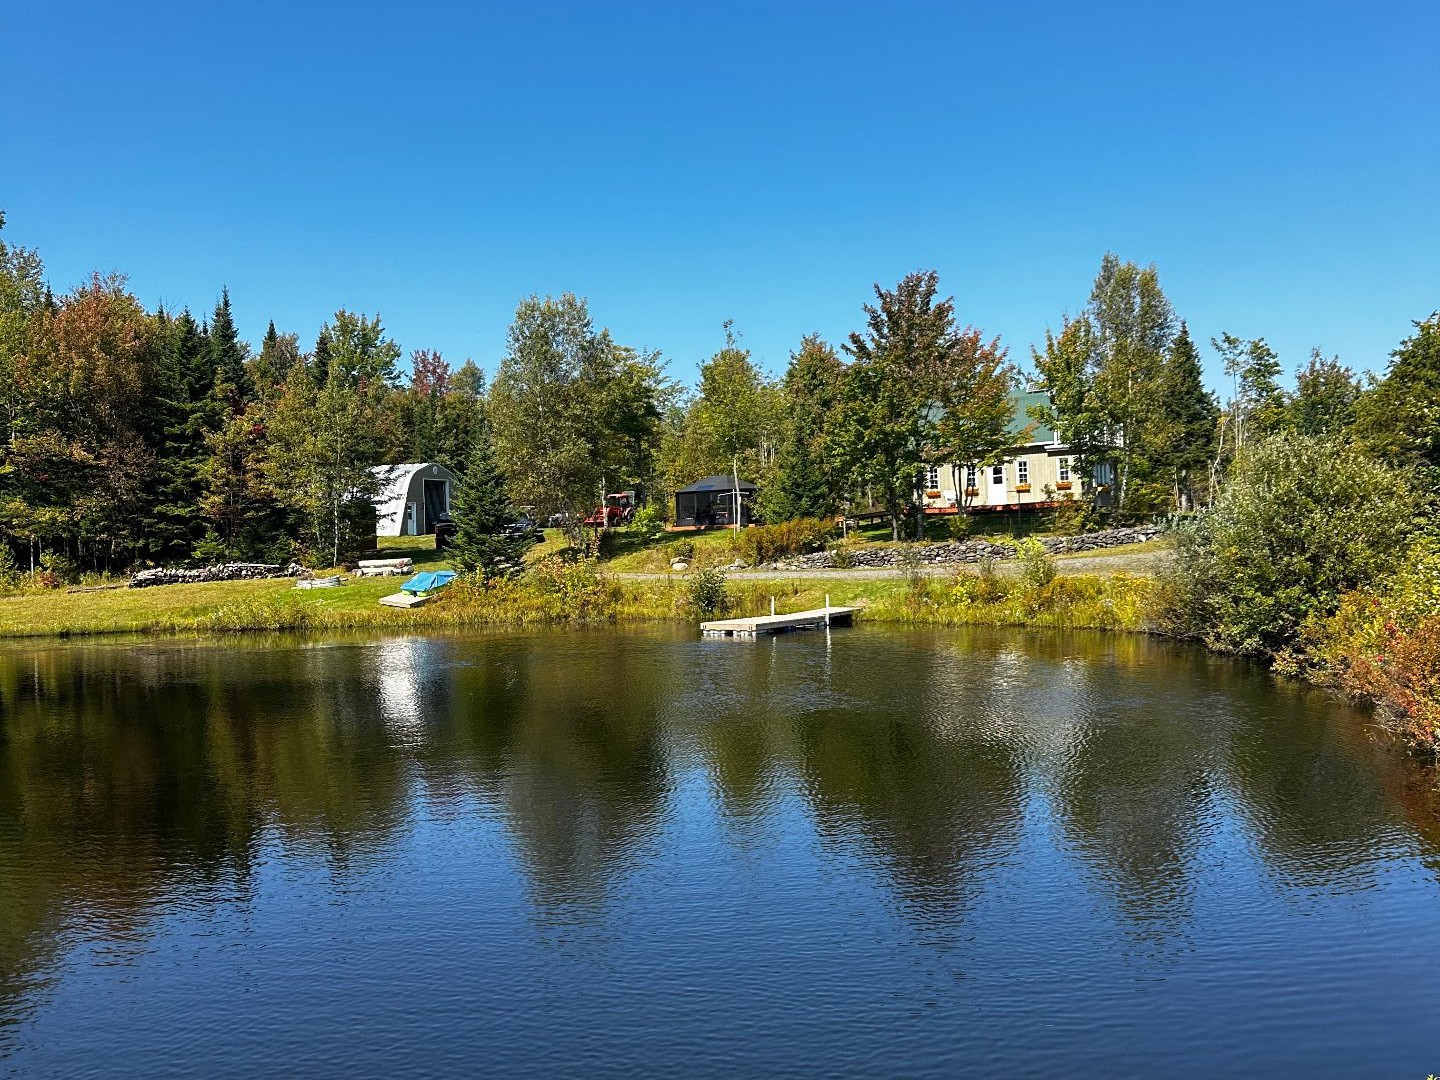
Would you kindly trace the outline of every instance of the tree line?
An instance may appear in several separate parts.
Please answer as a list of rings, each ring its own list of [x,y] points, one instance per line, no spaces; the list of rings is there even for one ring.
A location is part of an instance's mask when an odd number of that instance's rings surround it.
[[[692,389],[671,378],[659,353],[616,342],[574,294],[521,300],[491,382],[472,360],[456,366],[431,349],[404,354],[376,315],[337,309],[309,348],[271,323],[256,350],[239,338],[226,290],[206,315],[143,306],[120,276],[97,274],[60,297],[51,292],[37,252],[0,242],[0,563],[105,571],[146,563],[304,557],[334,564],[353,548],[379,486],[374,465],[436,460],[462,473],[461,510],[468,499],[493,524],[516,506],[540,515],[588,510],[605,490],[637,489],[658,498],[704,475],[737,471],[760,486],[760,513],[770,521],[830,515],[841,508],[875,504],[891,512],[898,537],[904,508],[918,499],[924,465],[999,461],[1014,443],[1011,396],[1026,376],[998,340],[961,321],[933,271],[912,273],[862,307],[863,325],[837,348],[814,333],[801,339],[779,378],[767,376],[730,324]],[[1398,347],[1384,376],[1363,379],[1337,359],[1315,352],[1284,391],[1279,360],[1266,341],[1225,334],[1213,341],[1231,384],[1219,395],[1205,386],[1198,346],[1160,288],[1157,271],[1106,255],[1085,308],[1032,350],[1031,367],[1052,401],[1028,419],[1053,426],[1085,468],[1104,461],[1115,468],[1117,514],[1135,515],[1207,505],[1245,445],[1277,432],[1334,435],[1389,461],[1440,463],[1440,319],[1433,315]]]

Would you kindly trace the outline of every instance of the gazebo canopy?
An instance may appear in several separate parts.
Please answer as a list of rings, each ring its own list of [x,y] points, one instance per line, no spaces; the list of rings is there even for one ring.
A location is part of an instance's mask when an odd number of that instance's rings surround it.
[[[757,485],[744,480],[737,481],[733,475],[725,474],[718,474],[706,477],[686,487],[677,490],[676,494],[696,494],[710,492],[731,492],[738,488],[741,493],[758,491]]]

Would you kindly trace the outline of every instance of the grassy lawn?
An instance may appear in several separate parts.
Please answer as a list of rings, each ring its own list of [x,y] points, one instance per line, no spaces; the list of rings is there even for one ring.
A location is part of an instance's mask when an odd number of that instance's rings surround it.
[[[444,553],[436,551],[434,535],[421,536],[377,537],[378,551],[366,557],[390,559],[408,557],[412,560],[417,571],[450,568],[450,563]]]
[[[100,591],[45,591],[0,598],[0,637],[12,637],[217,628],[268,621],[281,626],[302,621],[372,624],[413,622],[413,614],[380,607],[378,598],[397,591],[404,578],[355,578],[334,590],[299,590],[292,579],[253,580],[160,586],[143,589],[113,588]],[[443,553],[435,551],[434,537],[379,537],[379,550],[371,558],[412,558],[417,571],[449,567]]]
[[[356,578],[334,590],[298,590],[290,579],[176,585],[134,590],[122,587],[95,591],[47,591],[0,598],[0,638],[141,632],[209,632],[233,630],[317,630],[352,627],[395,628],[492,623],[510,611],[504,605],[472,616],[444,600],[411,612],[380,607],[378,598],[398,590],[401,578]],[[754,614],[767,610],[771,595],[782,613],[820,606],[828,592],[833,604],[872,607],[906,619],[912,616],[896,606],[908,586],[895,578],[868,580],[813,578],[731,582],[737,606]],[[616,534],[618,549],[605,568],[617,572],[665,572],[677,551],[693,544],[695,567],[722,565],[734,559],[730,532],[667,534],[649,543],[627,534]],[[685,578],[627,582],[615,596],[613,618],[633,619],[674,617],[683,605]],[[1166,549],[1165,540],[1059,557],[1111,561],[1117,579],[1108,567],[1085,567],[1091,580],[1122,580],[1131,568],[1125,557]],[[379,556],[412,558],[417,570],[447,567],[444,553],[435,551],[432,537],[381,538]],[[532,560],[565,548],[563,534],[551,529],[528,556]]]
[[[693,547],[694,555],[690,565],[697,569],[727,564],[737,557],[732,547],[733,531],[715,529],[705,531],[662,534],[658,539],[650,540],[625,532],[613,533],[613,547],[605,562],[605,569],[618,572],[662,573],[669,570],[671,560]]]
[[[1144,542],[1080,552],[1060,554],[1053,557],[1061,561],[1075,559],[1101,559],[1153,553],[1173,550],[1174,545],[1172,539],[1158,538]]]
[[[172,585],[137,590],[124,588],[88,593],[42,592],[0,599],[0,636],[12,637],[161,630],[203,629],[210,623],[221,625],[263,608],[275,615],[295,616],[303,612],[336,614],[372,608],[383,614],[377,599],[395,590],[400,582],[396,578],[358,579],[336,590],[297,590],[289,579]]]

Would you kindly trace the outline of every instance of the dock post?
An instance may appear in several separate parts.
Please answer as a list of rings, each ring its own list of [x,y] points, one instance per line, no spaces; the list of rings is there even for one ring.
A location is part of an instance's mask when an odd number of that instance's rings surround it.
[[[825,595],[825,624],[828,630],[830,626],[830,596],[827,592]]]
[[[773,595],[770,599],[770,613],[772,617],[776,614],[776,600]]]

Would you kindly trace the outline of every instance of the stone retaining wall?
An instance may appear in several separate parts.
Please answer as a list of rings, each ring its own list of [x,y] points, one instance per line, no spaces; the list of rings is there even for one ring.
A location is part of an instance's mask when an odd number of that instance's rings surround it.
[[[298,576],[304,571],[300,565],[293,563],[287,566],[277,564],[227,563],[212,566],[188,569],[159,567],[138,572],[131,579],[129,588],[140,588],[162,585],[292,577]]]
[[[942,543],[908,544],[901,546],[875,546],[847,549],[850,568],[880,568],[900,565],[903,557],[914,557],[919,563],[928,565],[973,564],[985,558],[1006,559],[1016,557],[1013,545],[982,540],[969,540]],[[1163,531],[1159,525],[1141,525],[1067,537],[1038,537],[1048,554],[1071,554],[1145,542],[1153,539]],[[835,568],[832,550],[785,558],[769,567],[781,570]]]

